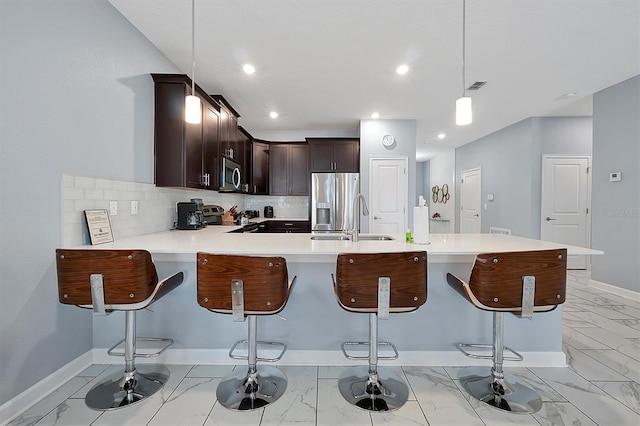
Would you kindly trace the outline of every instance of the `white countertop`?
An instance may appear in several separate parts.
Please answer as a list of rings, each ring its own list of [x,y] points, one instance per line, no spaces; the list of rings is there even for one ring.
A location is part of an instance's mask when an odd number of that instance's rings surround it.
[[[288,261],[307,262],[326,262],[335,261],[336,254],[344,252],[392,252],[416,250],[427,250],[430,262],[470,262],[478,253],[485,252],[523,251],[567,247],[569,255],[592,255],[603,254],[602,251],[500,234],[430,234],[430,243],[426,245],[406,243],[403,235],[393,235],[394,241],[341,241],[311,240],[313,234],[239,233],[227,233],[241,226],[209,226],[199,230],[174,230],[126,238],[110,243],[93,246],[83,246],[83,248],[106,249],[144,249],[149,251],[157,261],[195,261],[195,255],[198,251],[229,254],[262,255],[277,255],[286,257]]]

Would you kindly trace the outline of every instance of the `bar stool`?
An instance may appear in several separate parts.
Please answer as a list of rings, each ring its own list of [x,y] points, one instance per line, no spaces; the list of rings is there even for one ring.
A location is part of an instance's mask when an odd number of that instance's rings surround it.
[[[391,253],[342,253],[338,255],[335,279],[332,275],[335,294],[339,305],[348,312],[369,314],[369,342],[346,342],[342,344],[342,350],[346,358],[353,360],[368,360],[368,367],[361,366],[348,368],[339,379],[338,385],[341,395],[351,404],[366,411],[391,411],[400,408],[408,399],[408,385],[393,371],[378,367],[378,360],[398,359],[398,352],[395,346],[389,342],[378,341],[378,319],[388,319],[390,313],[401,313],[414,311],[427,301],[427,251],[421,251]],[[355,356],[348,353],[346,346],[368,346],[368,356]],[[389,346],[395,355],[387,356],[378,356],[378,346]]]
[[[246,373],[239,369],[226,376],[219,384],[216,392],[217,398],[224,407],[235,411],[254,410],[274,402],[283,395],[287,385],[286,375],[277,368],[269,366],[261,366],[257,369],[257,361],[275,362],[281,359],[287,347],[284,343],[257,341],[257,316],[277,314],[285,307],[294,284],[295,276],[289,283],[286,261],[281,257],[269,257],[226,255],[217,255],[200,252],[197,255],[197,298],[199,305],[215,313],[232,314],[234,321],[243,321],[248,317],[248,338],[237,342],[230,348],[229,355],[232,359],[248,360],[248,369]],[[280,349],[280,353],[274,358],[257,357],[258,344]],[[234,351],[239,344],[247,344],[247,356],[234,355]]]
[[[56,257],[59,299],[60,303],[93,309],[94,314],[107,315],[114,311],[125,311],[125,338],[107,351],[109,355],[124,356],[125,362],[124,373],[115,373],[93,387],[86,395],[85,402],[89,408],[97,410],[107,410],[121,408],[138,402],[152,395],[164,386],[169,376],[169,370],[160,364],[145,364],[137,368],[135,364],[135,357],[153,357],[158,355],[173,343],[171,339],[136,337],[136,311],[146,308],[183,282],[183,273],[179,272],[159,281],[150,253],[144,250],[56,249]],[[141,341],[151,341],[162,347],[153,353],[136,353],[136,344]],[[124,352],[115,350],[124,342]]]
[[[542,405],[541,398],[535,390],[512,375],[503,372],[503,360],[523,360],[520,354],[504,345],[504,313],[509,312],[524,318],[530,318],[534,312],[549,312],[565,301],[566,287],[566,249],[555,249],[523,252],[483,253],[477,256],[468,283],[449,273],[447,275],[448,283],[460,294],[466,298],[477,308],[493,312],[493,341],[492,345],[480,344],[457,344],[458,349],[472,359],[491,359],[493,363],[490,373],[486,368],[468,367],[460,371],[460,381],[464,388],[475,398],[497,408],[510,412],[526,414],[538,411]],[[466,348],[490,348],[493,355],[480,355],[467,351]],[[511,352],[510,356],[503,355],[505,350]]]

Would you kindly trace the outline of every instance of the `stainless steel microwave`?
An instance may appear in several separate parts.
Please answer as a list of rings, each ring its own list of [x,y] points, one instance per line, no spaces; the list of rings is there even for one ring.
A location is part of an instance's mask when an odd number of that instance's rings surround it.
[[[221,163],[221,168],[220,185],[219,192],[235,192],[240,191],[241,179],[241,172],[240,165],[229,159],[222,156]]]

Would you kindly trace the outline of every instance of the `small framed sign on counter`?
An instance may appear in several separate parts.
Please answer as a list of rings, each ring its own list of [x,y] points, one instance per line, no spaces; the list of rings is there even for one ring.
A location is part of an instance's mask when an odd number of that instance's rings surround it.
[[[96,209],[92,210],[85,210],[84,212],[91,242],[92,245],[106,243],[114,241],[109,218],[108,211],[105,209]]]

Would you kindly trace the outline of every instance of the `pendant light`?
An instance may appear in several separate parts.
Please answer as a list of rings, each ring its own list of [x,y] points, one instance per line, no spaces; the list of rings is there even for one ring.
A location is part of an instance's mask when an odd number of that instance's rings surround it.
[[[472,121],[472,99],[466,96],[465,71],[465,51],[466,33],[465,29],[466,25],[466,0],[463,0],[462,41],[462,97],[456,100],[456,124],[461,126],[470,124]]]
[[[185,99],[185,120],[187,123],[198,124],[201,122],[201,102],[199,97],[195,95],[195,0],[192,0],[192,73],[191,78],[192,84],[191,91],[191,95],[187,95]]]

